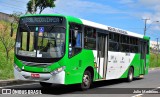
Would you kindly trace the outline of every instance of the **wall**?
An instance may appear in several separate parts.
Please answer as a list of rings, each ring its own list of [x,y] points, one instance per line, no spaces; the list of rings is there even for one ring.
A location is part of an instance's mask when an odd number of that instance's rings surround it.
[[[10,17],[10,15],[5,13],[0,12],[0,20],[3,20],[9,22],[13,22],[13,17]]]

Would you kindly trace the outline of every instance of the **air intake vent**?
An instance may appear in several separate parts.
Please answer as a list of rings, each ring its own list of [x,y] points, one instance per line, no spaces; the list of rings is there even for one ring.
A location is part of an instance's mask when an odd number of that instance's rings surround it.
[[[31,66],[42,67],[46,67],[52,64],[53,63],[38,63],[32,62],[20,61],[27,66]]]

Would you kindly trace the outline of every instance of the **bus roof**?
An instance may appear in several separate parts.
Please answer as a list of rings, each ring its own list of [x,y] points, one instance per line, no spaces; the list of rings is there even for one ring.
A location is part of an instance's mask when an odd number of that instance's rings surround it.
[[[107,30],[108,31],[117,33],[126,35],[135,37],[142,38],[147,40],[151,39],[149,37],[136,33],[132,32],[117,28],[101,24],[90,21],[84,19],[78,18],[71,16],[67,16],[59,14],[37,14],[31,15],[33,14],[29,14],[21,17],[32,16],[61,16],[66,18],[68,20],[66,21],[73,22],[81,24],[92,27],[98,28],[103,30]]]
[[[101,29],[102,29],[113,32],[123,34],[125,34],[129,36],[133,36],[136,37],[143,38],[143,35],[135,33],[128,31],[120,29],[113,27],[104,25],[97,23],[89,21],[82,19],[81,19],[84,25],[89,25],[87,26],[95,27]]]

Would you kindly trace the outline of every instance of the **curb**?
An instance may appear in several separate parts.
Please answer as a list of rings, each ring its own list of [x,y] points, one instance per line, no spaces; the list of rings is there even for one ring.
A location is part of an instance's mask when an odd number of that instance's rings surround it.
[[[16,85],[28,83],[34,83],[34,81],[25,81],[12,79],[10,80],[0,80],[0,87],[5,86],[12,85]]]
[[[149,68],[149,71],[156,70],[160,70],[160,67],[155,67],[157,68]]]

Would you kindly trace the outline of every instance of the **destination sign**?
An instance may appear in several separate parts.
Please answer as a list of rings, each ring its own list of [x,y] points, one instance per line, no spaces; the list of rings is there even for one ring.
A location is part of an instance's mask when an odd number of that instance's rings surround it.
[[[20,22],[23,23],[62,23],[63,19],[60,17],[24,17],[22,18],[21,18]]]
[[[115,32],[123,34],[128,34],[127,31],[122,30],[110,27],[108,27],[108,30],[112,32]]]

